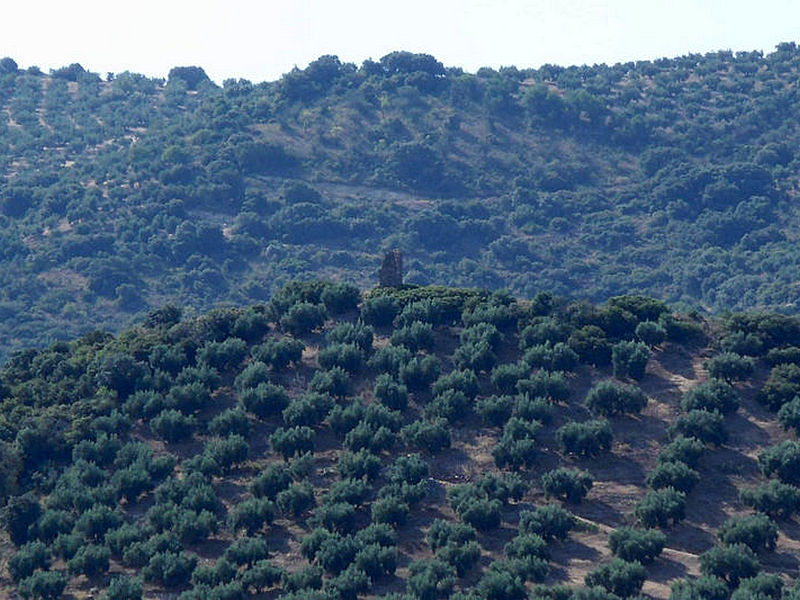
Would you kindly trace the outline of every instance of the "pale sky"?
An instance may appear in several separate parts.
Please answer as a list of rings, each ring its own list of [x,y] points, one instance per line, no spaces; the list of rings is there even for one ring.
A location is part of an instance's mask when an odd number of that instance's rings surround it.
[[[11,56],[24,68],[35,64],[45,71],[76,62],[97,73],[129,71],[165,78],[171,66],[200,65],[218,84],[228,78],[245,78],[255,82],[275,80],[295,66],[302,68],[322,54],[334,54],[357,65],[367,58],[377,59],[396,49],[432,54],[447,66],[459,66],[472,73],[482,66],[537,67],[546,63],[564,65],[605,63],[676,56],[726,49],[772,51],[779,42],[800,40],[800,0],[394,0],[390,2],[358,0],[139,0],[124,2],[112,0],[10,0],[4,3],[0,25],[0,56]]]

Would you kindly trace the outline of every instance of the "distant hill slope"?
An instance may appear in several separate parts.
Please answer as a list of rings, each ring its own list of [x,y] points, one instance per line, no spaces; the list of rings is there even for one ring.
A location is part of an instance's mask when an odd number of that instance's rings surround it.
[[[717,321],[679,316],[663,303],[640,296],[617,297],[597,306],[541,294],[529,302],[481,290],[432,287],[374,290],[362,297],[350,286],[313,281],[282,288],[267,305],[218,310],[185,320],[175,308],[151,312],[146,322],[115,337],[97,333],[18,354],[0,370],[0,593],[4,597],[88,597],[205,599],[246,597],[331,600],[374,598],[500,600],[712,597],[748,597],[756,585],[797,595],[800,531],[793,516],[800,512],[800,445],[795,441],[800,422],[800,321],[778,315],[748,314]]]
[[[199,67],[175,68],[166,82],[124,72],[104,80],[74,64],[46,75],[34,70],[19,71],[11,58],[0,61],[0,328],[4,351],[101,327],[118,329],[135,315],[171,301],[197,310],[261,300],[290,278],[315,274],[372,286],[382,251],[395,247],[405,250],[408,282],[484,286],[530,296],[543,289],[594,300],[634,290],[712,312],[757,307],[795,312],[798,298],[797,197],[800,49],[783,43],[772,53],[716,53],[605,66],[482,69],[474,75],[443,66],[431,56],[398,52],[357,67],[327,55],[271,84],[229,80],[217,88]]]

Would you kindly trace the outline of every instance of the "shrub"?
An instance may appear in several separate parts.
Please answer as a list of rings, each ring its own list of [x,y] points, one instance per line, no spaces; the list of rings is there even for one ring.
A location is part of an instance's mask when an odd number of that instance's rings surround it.
[[[596,414],[607,416],[629,413],[639,413],[647,405],[647,396],[639,388],[634,386],[617,384],[610,381],[604,381],[597,384],[588,392],[585,404],[588,409]]]
[[[438,378],[433,384],[431,389],[434,395],[442,394],[449,390],[459,391],[467,398],[471,400],[475,398],[479,391],[479,387],[478,380],[474,372],[470,370],[462,370],[460,371],[453,371]]]
[[[785,440],[765,450],[759,455],[758,460],[761,471],[767,476],[774,474],[783,482],[793,485],[800,485],[800,443],[793,440]]]
[[[463,577],[478,561],[481,555],[481,547],[474,541],[470,541],[461,544],[453,543],[449,543],[440,548],[436,553],[436,558],[445,562],[453,567],[459,577]]]
[[[488,600],[525,600],[527,593],[523,579],[508,571],[489,571],[482,576],[478,582],[476,588],[476,593],[479,597]]]
[[[793,429],[796,433],[800,432],[800,397],[795,397],[794,399],[784,404],[778,411],[778,418],[784,429]]]
[[[33,541],[22,545],[18,550],[8,561],[8,571],[13,581],[18,582],[31,576],[36,569],[40,569],[45,570],[49,568],[51,560],[50,553],[45,544],[40,541]]]
[[[378,349],[368,361],[368,366],[377,372],[391,375],[394,379],[399,378],[400,369],[412,359],[412,353],[406,348],[402,346],[385,346]]]
[[[661,554],[666,542],[666,536],[663,532],[653,529],[640,529],[632,527],[623,527],[612,531],[609,537],[609,546],[614,555],[626,561],[635,561],[645,565],[652,562]]]
[[[686,495],[682,492],[669,488],[648,491],[642,499],[634,506],[634,515],[644,527],[668,527],[671,523],[676,524],[685,517]]]
[[[315,435],[313,430],[305,425],[300,427],[278,428],[270,435],[269,441],[274,450],[278,452],[287,460],[291,457],[300,455],[314,451],[314,441]]]
[[[528,366],[523,362],[507,363],[497,365],[491,372],[490,380],[493,386],[502,394],[508,394],[514,392],[518,381],[526,377],[530,370]]]
[[[314,497],[313,488],[307,482],[291,484],[288,488],[278,493],[276,497],[276,502],[280,510],[285,514],[297,517],[307,510],[313,507],[316,502]]]
[[[670,487],[683,492],[687,493],[700,481],[700,476],[698,472],[692,469],[683,462],[668,462],[662,461],[649,473],[646,479],[647,485],[656,490]]]
[[[254,347],[251,351],[251,355],[255,361],[264,363],[269,365],[274,369],[279,371],[287,367],[293,363],[299,363],[302,359],[302,353],[305,346],[303,342],[288,336],[277,339],[270,339],[260,345]]]
[[[520,501],[529,487],[517,473],[505,473],[501,474],[489,473],[476,482],[477,488],[485,493],[489,499],[495,499],[500,501],[505,505],[511,500]]]
[[[392,495],[375,500],[372,504],[371,509],[372,523],[382,523],[391,525],[397,527],[403,524],[406,520],[410,511],[410,507],[403,499],[396,496]]]
[[[760,571],[760,564],[754,552],[744,544],[731,544],[733,545],[717,546],[700,555],[700,572],[705,575],[717,577],[727,582],[730,587],[737,587],[740,580],[754,576]]]
[[[407,445],[435,454],[450,447],[451,443],[450,429],[446,420],[441,418],[437,418],[432,421],[419,420],[413,422],[402,429],[401,434],[404,441]]]
[[[256,562],[239,575],[241,584],[246,591],[254,593],[263,593],[280,582],[285,573],[283,569],[275,566],[269,560],[263,559]]]
[[[450,544],[457,545],[462,545],[475,540],[477,535],[474,527],[465,523],[452,522],[441,519],[435,519],[432,523],[426,535],[426,541],[434,553],[440,549]]]
[[[411,485],[419,483],[429,476],[430,469],[429,464],[418,453],[405,456],[399,456],[387,470],[387,476],[390,481],[394,483],[407,483]]]
[[[774,522],[765,514],[757,514],[744,517],[728,519],[717,531],[717,536],[723,544],[744,544],[754,552],[758,552],[762,550],[775,550],[778,534],[778,529]]]
[[[638,324],[635,330],[636,337],[649,346],[652,347],[656,346],[662,343],[666,340],[667,334],[666,330],[658,322],[652,321],[643,321]]]
[[[766,600],[766,599],[779,600],[783,597],[786,600],[791,600],[791,594],[782,594],[783,590],[783,582],[780,575],[761,572],[754,577],[742,579],[738,587],[731,596],[731,600],[747,600],[755,598]]]
[[[268,383],[260,383],[254,388],[249,388],[241,391],[239,395],[240,401],[245,409],[260,418],[265,418],[271,416],[279,415],[289,403],[289,396],[285,389],[281,386]]]
[[[439,377],[441,370],[440,362],[435,356],[427,356],[423,358],[416,357],[411,359],[408,363],[400,367],[399,374],[400,381],[411,391],[423,391],[427,390],[431,383]]]
[[[495,528],[500,525],[502,504],[497,500],[490,500],[484,497],[469,496],[461,498],[452,495],[451,502],[453,508],[463,521],[479,530],[486,530]]]
[[[141,600],[143,593],[143,584],[140,578],[123,575],[119,575],[111,580],[104,596],[104,600]]]
[[[334,399],[326,394],[312,393],[307,393],[302,396],[294,400],[283,410],[282,415],[285,424],[291,427],[313,427],[319,425],[328,415],[334,404]]]
[[[502,427],[508,420],[511,416],[514,404],[514,399],[510,396],[490,396],[490,397],[478,399],[475,406],[475,411],[486,426]]]
[[[321,394],[327,394],[334,397],[343,398],[348,394],[350,383],[350,376],[345,370],[337,366],[335,366],[330,369],[315,372],[308,386],[309,391]]]
[[[519,393],[533,398],[537,397],[546,398],[555,403],[565,401],[569,398],[569,387],[566,378],[563,373],[557,372],[539,371],[531,377],[527,379],[522,379],[517,382],[517,389]]]
[[[611,361],[611,345],[608,341],[604,331],[598,327],[593,325],[588,325],[576,330],[570,336],[568,342],[569,346],[579,357],[582,362],[599,367],[608,365]]]
[[[561,499],[571,503],[577,503],[581,502],[593,485],[593,478],[586,472],[575,469],[561,468],[550,471],[544,474],[541,479],[542,486],[546,496]]]
[[[409,565],[410,574],[407,580],[407,588],[409,593],[418,600],[437,600],[441,598],[448,598],[455,584],[455,571],[452,566],[440,560],[434,559],[432,560],[414,560]]]
[[[524,420],[533,421],[538,421],[544,424],[552,422],[554,411],[553,406],[544,398],[531,397],[527,395],[517,396],[512,413],[514,416]]]
[[[566,344],[560,341],[554,345],[548,341],[543,344],[539,344],[531,346],[526,350],[522,362],[532,368],[537,368],[552,371],[573,371],[579,362],[579,356]]]
[[[524,511],[520,513],[519,529],[521,533],[535,534],[546,540],[565,540],[569,532],[575,526],[575,519],[573,514],[561,507],[553,504],[549,504],[529,511]]]
[[[63,592],[66,587],[68,580],[62,571],[40,571],[19,582],[17,590],[23,598],[29,598],[39,600],[55,600],[61,597]]]
[[[758,401],[771,410],[776,411],[800,394],[800,366],[795,364],[780,364],[773,367],[767,380],[758,395]]]
[[[258,537],[244,537],[236,540],[228,546],[224,553],[224,559],[235,565],[241,566],[246,565],[253,565],[257,562],[268,558],[269,552],[268,544],[265,539]]]
[[[76,575],[83,574],[90,578],[108,571],[110,556],[110,551],[104,546],[90,544],[80,547],[75,555],[69,560],[67,564],[69,572]]]
[[[397,549],[393,547],[387,547],[377,544],[371,544],[362,547],[355,556],[353,564],[355,568],[363,572],[373,580],[376,580],[389,575],[393,575],[397,567],[398,557]]]
[[[671,591],[670,600],[728,600],[730,591],[725,583],[721,579],[711,576],[704,576],[693,579],[686,579],[680,580],[672,584]]]
[[[725,352],[712,357],[706,364],[710,377],[724,380],[729,384],[737,380],[744,380],[748,378],[753,374],[754,368],[754,364],[752,359],[732,352]]]
[[[377,296],[375,297],[366,299],[363,303],[361,309],[361,318],[365,323],[379,327],[383,327],[391,325],[393,321],[400,311],[400,304],[392,298],[387,296]]]
[[[281,464],[273,464],[267,466],[262,472],[252,479],[250,486],[250,490],[256,498],[266,498],[274,500],[279,492],[287,488],[292,483],[292,477],[288,467]]]
[[[646,578],[646,572],[643,566],[637,562],[629,562],[616,557],[611,563],[601,566],[586,576],[585,582],[588,587],[599,586],[620,597],[625,598],[635,595],[639,592]]]
[[[330,531],[338,532],[342,534],[350,533],[353,529],[355,524],[355,506],[346,502],[326,502],[315,510],[314,514],[307,522],[312,526],[323,527]]]
[[[377,400],[389,409],[403,411],[407,410],[409,397],[407,387],[398,383],[389,375],[384,373],[376,377],[373,392]]]
[[[368,496],[371,490],[370,486],[361,479],[343,479],[333,483],[326,494],[323,501],[325,505],[341,503],[347,503],[353,506],[360,506]]]
[[[13,543],[18,546],[28,540],[28,535],[29,527],[35,523],[40,516],[42,511],[41,507],[35,495],[31,492],[27,492],[19,496],[13,496],[10,498],[0,514],[4,528],[8,533]]]
[[[238,503],[229,514],[229,521],[231,529],[235,532],[244,529],[249,536],[255,535],[266,524],[271,524],[275,515],[275,511],[274,504],[269,500],[265,498],[251,498]]]
[[[556,431],[556,438],[562,452],[583,456],[594,456],[610,451],[613,438],[613,434],[609,423],[605,420],[591,420],[582,423],[572,422],[563,426]]]
[[[679,435],[696,438],[704,443],[718,446],[724,444],[727,440],[728,434],[724,426],[724,419],[720,413],[703,410],[692,410],[677,419],[667,430],[669,436],[674,439]]]
[[[800,488],[773,480],[753,488],[743,489],[739,495],[744,504],[749,506],[772,517],[788,519],[796,512],[800,510]]]
[[[207,365],[220,371],[231,369],[239,365],[247,355],[248,351],[247,343],[242,339],[232,337],[220,342],[209,341],[197,351],[197,360],[202,364]]]
[[[435,344],[432,325],[430,323],[414,322],[409,325],[396,329],[392,334],[390,343],[394,346],[403,346],[413,353],[423,350],[433,351]]]
[[[250,431],[250,421],[245,412],[239,408],[233,408],[224,411],[212,419],[208,425],[208,431],[213,435],[224,437],[233,434],[239,435],[245,438],[249,437]]]
[[[361,295],[359,290],[355,285],[344,283],[331,283],[326,285],[320,296],[321,301],[329,313],[333,315],[337,315],[352,310],[356,310],[361,299]]]
[[[684,394],[681,405],[684,411],[701,410],[712,412],[716,411],[724,415],[733,413],[738,409],[739,401],[736,391],[732,386],[718,379],[712,379],[691,389]]]
[[[367,450],[360,450],[356,452],[341,452],[338,459],[337,466],[342,477],[356,479],[365,478],[370,481],[377,477],[381,469],[381,462],[379,458]]]
[[[635,380],[640,380],[644,377],[647,363],[649,359],[650,352],[646,344],[638,342],[628,341],[623,341],[612,346],[612,366],[614,376],[621,379],[629,377]]]
[[[423,413],[424,417],[431,420],[438,418],[443,418],[452,424],[468,417],[470,413],[470,404],[469,400],[464,393],[458,390],[448,389],[436,395],[432,401],[425,406]]]
[[[197,425],[195,418],[192,416],[187,416],[176,410],[169,409],[163,411],[151,421],[150,426],[152,433],[158,437],[168,442],[178,442],[183,441],[191,437]]]
[[[318,354],[318,362],[323,369],[331,369],[335,367],[340,368],[349,373],[356,373],[361,369],[364,358],[363,351],[360,347],[353,343],[337,343],[329,346],[321,350]]]
[[[324,323],[326,318],[326,311],[324,306],[307,302],[300,302],[290,307],[286,313],[280,317],[280,325],[283,330],[295,336],[303,335],[321,327]]]
[[[693,437],[685,437],[679,434],[661,451],[658,457],[658,462],[681,462],[692,468],[696,467],[700,458],[707,448],[701,441]]]
[[[525,421],[516,417],[512,417],[506,423],[502,434],[492,451],[493,457],[497,465],[501,468],[508,466],[514,469],[520,469],[523,465],[531,466],[535,460],[537,443],[535,439],[542,426],[536,421]]]
[[[453,361],[460,369],[469,369],[476,372],[489,372],[497,363],[497,357],[489,341],[482,340],[475,342],[467,343],[463,344],[457,348],[452,355]]]

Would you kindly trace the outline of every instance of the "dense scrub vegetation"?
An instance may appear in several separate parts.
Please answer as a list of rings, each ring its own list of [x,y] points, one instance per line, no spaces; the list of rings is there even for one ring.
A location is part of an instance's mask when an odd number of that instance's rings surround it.
[[[658,583],[673,585],[672,598],[797,594],[773,557],[794,534],[784,521],[800,508],[800,447],[789,435],[759,449],[756,483],[725,499],[736,510],[693,550],[701,577],[664,574],[662,555],[686,542],[682,522],[698,518],[692,504],[703,477],[718,475],[703,462],[731,440],[730,425],[740,408],[741,379],[754,384],[757,372],[773,365],[760,396],[777,418],[794,380],[790,367],[800,322],[771,314],[737,314],[714,324],[675,314],[661,301],[625,295],[596,306],[541,293],[528,302],[481,290],[438,287],[379,288],[362,296],[348,284],[313,281],[283,286],[267,304],[217,310],[189,319],[172,306],[150,312],[141,324],[118,335],[95,332],[42,349],[16,352],[0,371],[0,489],[4,546],[9,557],[0,576],[0,594],[49,599],[96,588],[112,599],[171,593],[183,599],[270,596],[340,600],[400,594],[412,599],[626,598]],[[651,396],[660,386],[652,360],[702,352],[710,365],[748,365],[714,372],[732,383],[713,378],[678,394]],[[639,343],[640,325],[662,320],[665,339],[647,350],[648,361],[635,379],[612,363],[613,348]],[[594,539],[592,565],[578,581],[566,579],[564,556]],[[637,500],[611,507],[594,499],[615,483],[608,473],[635,487]],[[634,441],[659,448],[658,456],[630,448]],[[667,423],[655,417],[663,410],[672,411]],[[641,428],[657,433],[643,442]],[[482,353],[492,359],[465,361]]]
[[[800,67],[800,49],[788,42],[769,54],[724,52],[597,66],[483,69],[471,75],[427,55],[396,52],[356,67],[327,55],[268,84],[230,79],[217,87],[198,66],[174,68],[166,81],[125,72],[100,77],[75,64],[45,74],[3,58],[0,73],[0,328],[4,349],[43,344],[101,327],[115,330],[169,301],[199,312],[225,302],[240,306],[262,301],[291,278],[308,275],[344,277],[368,288],[383,249],[404,249],[409,282],[504,288],[531,298],[540,288],[597,301],[634,290],[697,308],[724,311],[758,307],[794,311],[797,307],[794,183],[798,176],[799,105],[795,83]],[[644,355],[642,347],[626,345],[614,350],[615,371],[636,380]],[[662,334],[655,313],[645,318],[638,343],[655,344]],[[315,315],[302,306],[286,320],[312,323]],[[486,353],[464,352],[462,364],[488,360]]]

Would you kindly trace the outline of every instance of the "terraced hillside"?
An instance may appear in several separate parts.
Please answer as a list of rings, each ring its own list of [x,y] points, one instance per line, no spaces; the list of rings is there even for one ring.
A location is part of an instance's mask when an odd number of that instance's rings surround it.
[[[599,307],[542,294],[527,302],[479,290],[435,287],[378,288],[363,296],[348,285],[313,282],[286,286],[266,305],[220,310],[185,320],[173,306],[151,313],[146,322],[115,337],[98,332],[42,350],[18,353],[2,369],[0,490],[5,498],[1,591],[3,597],[59,597],[158,598],[281,598],[348,599],[399,594],[411,600],[561,598],[772,598],[795,598],[800,530],[793,516],[800,508],[800,450],[794,430],[800,423],[800,321],[773,314],[738,314],[719,322],[674,314],[664,303],[639,296],[615,297]]]

